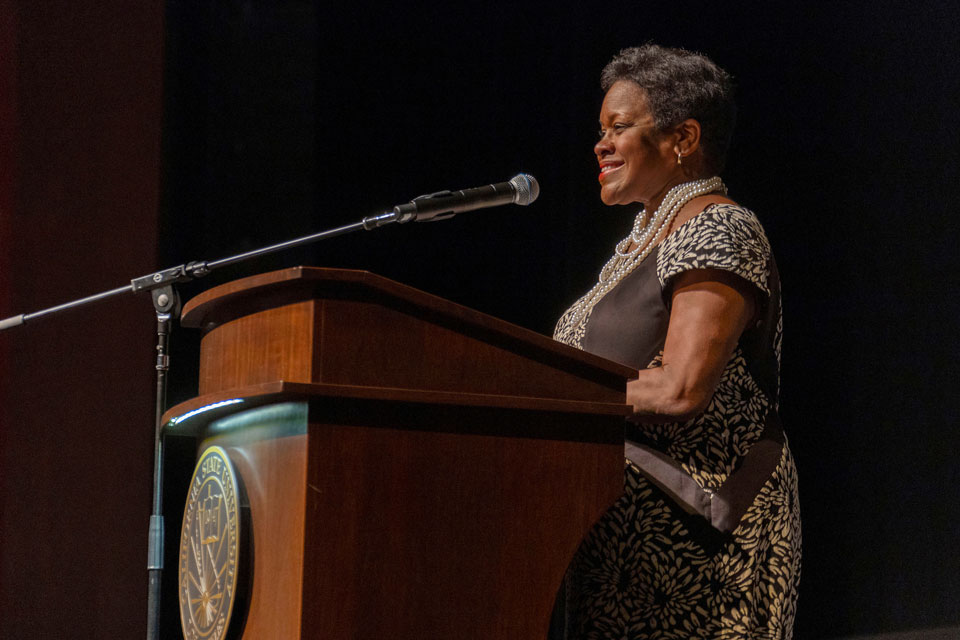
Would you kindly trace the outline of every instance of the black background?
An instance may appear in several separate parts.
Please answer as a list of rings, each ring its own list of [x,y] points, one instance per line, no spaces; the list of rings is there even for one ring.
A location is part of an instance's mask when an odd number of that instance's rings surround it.
[[[781,411],[800,468],[805,558],[796,637],[815,638],[960,624],[956,595],[960,584],[960,525],[957,375],[958,161],[957,115],[960,12],[955,2],[733,3],[650,2],[610,3],[324,3],[290,0],[207,3],[167,0],[161,266],[219,257],[358,220],[424,193],[504,181],[521,170],[538,177],[542,193],[535,205],[473,212],[443,223],[398,225],[337,239],[222,271],[182,289],[185,298],[234,277],[300,264],[367,269],[549,335],[560,312],[593,283],[598,269],[631,222],[635,209],[606,208],[599,202],[593,146],[600,101],[599,72],[619,49],[648,41],[700,50],[735,75],[740,118],[725,178],[733,198],[756,211],[767,229],[782,273],[785,314]],[[172,404],[195,395],[197,335],[181,330],[175,338]]]

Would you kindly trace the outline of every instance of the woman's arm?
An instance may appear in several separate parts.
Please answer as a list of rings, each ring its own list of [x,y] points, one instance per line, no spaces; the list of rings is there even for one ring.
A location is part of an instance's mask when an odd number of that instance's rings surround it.
[[[661,366],[640,371],[638,377],[627,384],[627,403],[633,405],[634,420],[642,422],[675,422],[689,420],[703,411],[708,404],[742,333],[754,318],[756,310],[755,289],[747,282],[728,272],[716,269],[703,269],[685,272],[677,276],[672,289],[671,310]]]

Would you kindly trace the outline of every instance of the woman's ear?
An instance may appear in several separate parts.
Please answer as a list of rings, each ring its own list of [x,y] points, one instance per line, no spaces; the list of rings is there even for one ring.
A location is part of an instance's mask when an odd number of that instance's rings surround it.
[[[678,158],[684,158],[694,153],[698,150],[700,145],[701,131],[700,123],[696,120],[692,118],[688,118],[680,123],[674,128],[675,140],[674,152],[678,155]]]

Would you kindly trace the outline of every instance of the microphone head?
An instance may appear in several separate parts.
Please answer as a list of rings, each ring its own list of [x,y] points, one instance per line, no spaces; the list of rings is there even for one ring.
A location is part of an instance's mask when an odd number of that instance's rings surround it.
[[[514,188],[515,194],[514,203],[523,206],[529,205],[539,197],[539,186],[537,180],[531,175],[522,173],[513,177],[508,183]]]

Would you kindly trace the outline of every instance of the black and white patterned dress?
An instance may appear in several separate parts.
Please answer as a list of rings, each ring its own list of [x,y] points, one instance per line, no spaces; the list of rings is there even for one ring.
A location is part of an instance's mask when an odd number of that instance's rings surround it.
[[[764,231],[753,213],[736,205],[714,204],[678,227],[640,264],[593,307],[582,329],[566,340],[575,346],[638,368],[659,367],[669,316],[670,292],[675,276],[692,269],[720,269],[734,274],[756,287],[760,319],[744,332],[705,411],[686,423],[631,425],[627,428],[625,494],[594,527],[572,561],[555,617],[567,638],[689,639],[694,638],[791,638],[800,572],[801,540],[796,468],[777,416],[782,323],[778,273]]]

